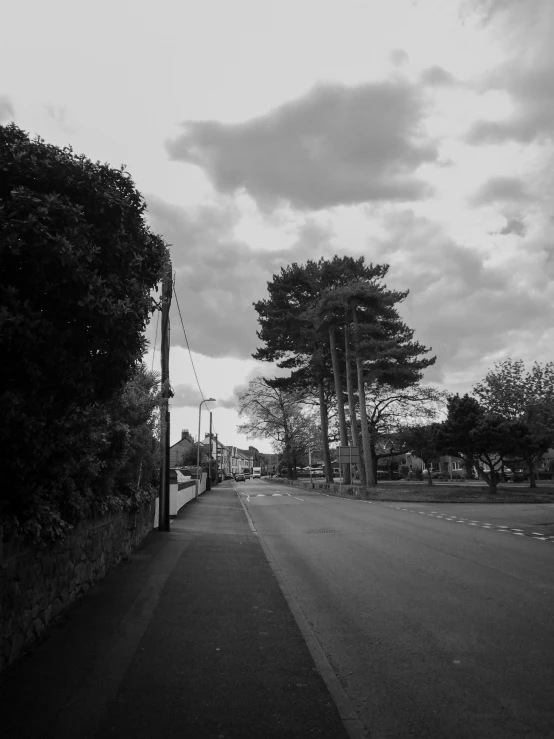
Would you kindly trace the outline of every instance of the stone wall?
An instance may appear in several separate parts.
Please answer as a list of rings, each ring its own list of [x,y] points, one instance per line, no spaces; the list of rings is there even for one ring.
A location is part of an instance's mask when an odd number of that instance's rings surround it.
[[[128,557],[153,528],[154,503],[137,512],[113,514],[104,518],[85,521],[65,540],[47,549],[39,549],[19,542],[2,544],[0,551],[0,671],[18,657],[27,646],[40,637],[48,625],[120,561]]]

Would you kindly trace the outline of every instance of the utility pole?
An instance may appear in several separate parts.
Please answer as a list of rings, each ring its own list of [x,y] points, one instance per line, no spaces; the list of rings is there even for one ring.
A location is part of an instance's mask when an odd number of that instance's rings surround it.
[[[169,380],[169,359],[170,337],[169,313],[172,294],[172,278],[171,265],[168,265],[162,284],[162,322],[161,345],[161,372],[162,394],[161,419],[161,468],[159,506],[159,525],[158,530],[162,532],[169,532],[170,528],[169,510],[170,472],[170,426],[169,399],[171,395]]]
[[[219,450],[218,435],[216,432],[215,437],[216,447],[215,468],[215,472],[216,484],[219,484],[220,480],[219,479]]]
[[[208,471],[208,475],[209,485],[208,489],[211,489],[212,479],[212,413],[210,410],[209,417],[209,452]]]

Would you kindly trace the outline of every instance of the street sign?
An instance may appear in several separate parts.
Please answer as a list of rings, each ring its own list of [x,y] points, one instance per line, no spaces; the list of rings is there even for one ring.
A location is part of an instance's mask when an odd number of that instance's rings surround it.
[[[358,447],[350,446],[338,446],[337,449],[337,461],[342,464],[349,463],[360,463],[359,449]]]

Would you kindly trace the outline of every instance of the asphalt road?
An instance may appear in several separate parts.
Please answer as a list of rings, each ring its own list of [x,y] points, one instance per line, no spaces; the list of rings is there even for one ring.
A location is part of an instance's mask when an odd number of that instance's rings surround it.
[[[257,480],[233,484],[249,514],[357,712],[373,738],[432,739],[550,737],[554,736],[554,531],[554,506],[478,506],[368,502],[340,499]]]

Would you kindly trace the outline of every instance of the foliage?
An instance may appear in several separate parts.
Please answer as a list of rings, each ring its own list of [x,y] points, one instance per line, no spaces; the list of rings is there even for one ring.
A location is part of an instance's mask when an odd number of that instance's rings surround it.
[[[239,416],[246,417],[247,421],[238,427],[238,432],[250,437],[271,439],[274,443],[274,448],[284,455],[282,459],[287,465],[290,475],[300,459],[308,449],[321,443],[321,436],[312,416],[302,410],[303,394],[298,391],[288,391],[274,386],[264,378],[258,377],[251,381],[246,389],[239,394]]]
[[[438,430],[438,445],[442,452],[462,459],[468,471],[475,467],[489,486],[491,494],[495,492],[503,467],[503,457],[512,454],[517,442],[514,433],[514,424],[499,416],[488,415],[475,398],[466,394],[462,397],[456,395],[450,396],[447,403],[448,417]],[[483,464],[489,468],[488,472],[483,471]]]
[[[550,362],[543,366],[538,363],[534,364],[530,372],[526,372],[524,364],[521,360],[508,359],[495,364],[494,368],[488,372],[484,380],[476,385],[473,391],[486,411],[513,422],[514,443],[514,456],[522,460],[530,470],[531,487],[535,485],[535,470],[538,462],[554,442],[554,363]]]
[[[402,444],[423,461],[424,465],[428,472],[428,484],[432,485],[433,483],[429,465],[434,458],[440,455],[440,449],[441,447],[439,434],[441,426],[435,423],[424,425],[418,425],[403,427],[401,434],[401,440]]]
[[[54,425],[53,431],[60,443],[50,461],[57,477],[47,476],[45,481],[39,480],[32,494],[24,497],[7,493],[3,500],[4,509],[5,531],[42,541],[60,538],[82,519],[91,516],[101,516],[111,511],[131,510],[153,499],[157,491],[160,463],[158,416],[160,397],[158,376],[141,364],[110,404],[98,403],[79,410]]]
[[[170,259],[163,240],[150,232],[144,220],[145,202],[127,173],[48,144],[39,138],[32,140],[13,124],[0,128],[0,341],[2,356],[11,358],[0,365],[0,441],[3,452],[3,497],[0,510],[3,517],[16,516],[19,527],[31,526],[31,519],[50,516],[52,532],[59,533],[81,513],[81,499],[88,500],[87,481],[124,473],[111,451],[118,447],[131,467],[133,453],[127,445],[125,413],[133,415],[122,392],[129,392],[145,348],[144,330],[154,305],[151,295]],[[101,494],[102,506],[111,493]],[[114,398],[119,411],[111,409]]]
[[[374,382],[367,385],[367,413],[375,445],[374,449],[375,461],[408,451],[410,446],[403,438],[404,429],[426,425],[438,419],[445,410],[447,393],[434,387],[417,384],[401,389],[379,382]]]
[[[198,448],[196,443],[195,443],[181,453],[178,464],[184,467],[189,466],[196,467],[198,454]],[[204,447],[200,444],[200,465],[205,466],[208,462],[209,456]]]

